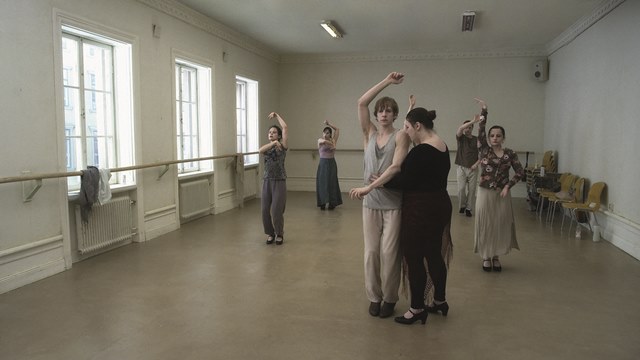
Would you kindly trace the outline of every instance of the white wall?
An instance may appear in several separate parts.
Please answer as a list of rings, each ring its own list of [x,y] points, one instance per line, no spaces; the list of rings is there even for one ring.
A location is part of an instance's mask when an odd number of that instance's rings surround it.
[[[560,172],[570,172],[587,178],[592,182],[604,181],[608,185],[603,198],[605,205],[605,212],[598,215],[598,220],[605,228],[603,237],[640,259],[640,187],[638,183],[640,168],[635,156],[640,153],[640,122],[638,118],[640,114],[640,36],[640,1],[626,1],[571,42],[550,56],[550,76],[546,91],[545,132],[544,148],[558,150]],[[606,205],[614,205],[607,210]]]
[[[261,107],[276,108],[278,92],[277,64],[270,52],[232,32],[223,40],[214,34],[217,26],[196,13],[180,8],[178,3],[166,2],[157,9],[151,6],[157,2],[126,0],[26,0],[18,1],[0,0],[0,92],[0,119],[3,129],[0,135],[3,150],[0,154],[1,177],[17,176],[26,170],[39,174],[65,171],[63,134],[59,130],[61,102],[61,72],[55,65],[59,52],[59,29],[56,25],[61,14],[125,36],[134,42],[134,87],[136,107],[136,164],[145,164],[176,159],[172,89],[173,68],[171,54],[174,49],[213,63],[214,155],[235,153],[235,74],[240,73],[260,81],[262,89],[270,90],[261,94]],[[43,180],[43,186],[31,202],[22,202],[22,183],[0,184],[0,293],[64,270],[72,266],[71,245],[66,179]],[[172,169],[158,181],[159,167],[138,171],[138,186],[130,192],[136,201],[139,240],[147,240],[180,227],[176,208],[178,200],[176,169]],[[237,206],[236,196],[217,196],[235,192],[234,169],[222,160],[215,173],[214,200],[217,212]],[[160,38],[153,37],[152,24],[161,26]],[[222,58],[223,51],[229,54],[225,63]]]
[[[396,122],[396,128],[401,128],[408,105],[408,96],[413,93],[417,98],[417,105],[437,110],[435,129],[447,142],[451,151],[456,149],[455,132],[462,122],[480,111],[473,97],[483,98],[489,106],[489,125],[499,124],[506,128],[507,146],[516,150],[535,152],[541,158],[543,150],[544,84],[532,79],[532,64],[540,58],[523,56],[517,57],[483,57],[412,60],[397,60],[392,57],[378,61],[360,57],[350,59],[286,62],[280,66],[280,110],[287,120],[290,128],[290,146],[293,150],[304,148],[313,150],[324,126],[321,121],[328,119],[337,125],[341,131],[338,148],[358,151],[337,152],[340,179],[345,186],[362,184],[362,135],[356,112],[356,101],[362,94],[392,71],[404,72],[406,77],[402,84],[389,86],[381,95],[393,96],[400,105],[400,114]],[[310,152],[299,153],[293,152],[288,156],[287,167],[290,182],[297,189],[315,191],[314,177],[318,159],[313,159]],[[521,197],[526,193],[523,184],[515,189]],[[450,180],[455,192],[455,171],[451,171]],[[529,158],[532,165],[535,161],[535,154]],[[520,160],[525,163],[524,154]]]

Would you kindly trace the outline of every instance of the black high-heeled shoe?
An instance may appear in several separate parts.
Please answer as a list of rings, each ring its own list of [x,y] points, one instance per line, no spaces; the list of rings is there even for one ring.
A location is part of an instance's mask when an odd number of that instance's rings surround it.
[[[396,317],[395,316],[394,321],[399,323],[408,325],[412,324],[417,321],[420,320],[423,325],[427,322],[428,312],[425,310],[421,311],[423,312],[415,313],[410,309],[409,311],[412,315],[412,317],[411,318],[407,318],[403,316]]]
[[[445,303],[437,304],[433,303],[435,304],[426,307],[426,311],[432,313],[436,313],[441,312],[443,316],[447,316],[449,309],[447,302],[443,302]]]

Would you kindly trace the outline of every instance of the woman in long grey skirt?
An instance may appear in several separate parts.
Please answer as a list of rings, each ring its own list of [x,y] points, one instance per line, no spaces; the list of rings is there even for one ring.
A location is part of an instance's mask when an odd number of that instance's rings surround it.
[[[321,210],[325,210],[328,205],[328,210],[332,210],[342,203],[341,193],[338,179],[337,164],[335,160],[335,152],[337,143],[339,136],[339,129],[328,121],[324,121],[325,126],[322,137],[318,139],[318,148],[320,159],[318,166],[316,181],[317,205]]]

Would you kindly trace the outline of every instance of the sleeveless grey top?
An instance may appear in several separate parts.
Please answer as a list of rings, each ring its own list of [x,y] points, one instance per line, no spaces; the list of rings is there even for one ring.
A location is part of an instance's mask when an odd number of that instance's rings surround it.
[[[396,134],[398,130],[395,130],[390,136],[386,144],[382,147],[378,147],[376,141],[377,131],[372,133],[370,137],[364,153],[364,182],[366,186],[372,182],[369,179],[371,174],[382,174],[392,163],[396,145]],[[364,197],[363,206],[375,210],[392,210],[401,208],[402,193],[398,190],[387,189],[383,187],[378,187]]]
[[[280,180],[286,180],[287,176],[285,166],[285,160],[287,148],[282,149],[284,150],[279,150],[275,147],[272,147],[264,153],[264,170],[263,179]]]

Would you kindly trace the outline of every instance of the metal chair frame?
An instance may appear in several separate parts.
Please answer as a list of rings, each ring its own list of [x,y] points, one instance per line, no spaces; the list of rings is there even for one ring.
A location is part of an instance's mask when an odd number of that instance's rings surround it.
[[[598,225],[597,218],[595,214],[599,209],[601,205],[601,197],[603,192],[606,187],[606,183],[602,182],[598,182],[593,184],[592,184],[589,190],[586,201],[582,203],[561,203],[562,207],[570,210],[571,220],[569,230],[570,233],[574,219],[576,222],[577,226],[579,226],[577,215],[578,212],[585,212],[589,214],[593,213],[595,224]],[[593,230],[590,217],[587,221],[590,231],[593,232]],[[564,216],[561,228],[562,229],[564,222]]]

